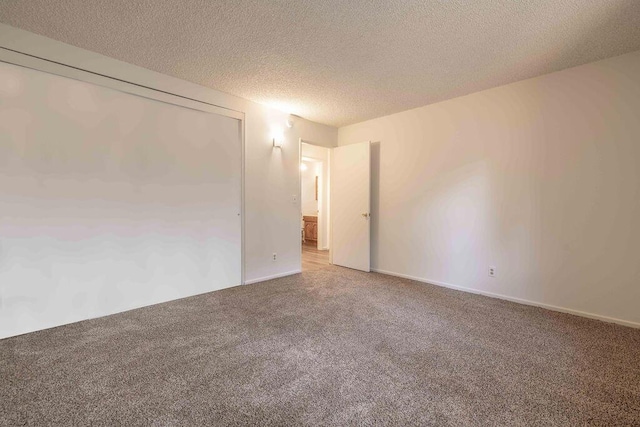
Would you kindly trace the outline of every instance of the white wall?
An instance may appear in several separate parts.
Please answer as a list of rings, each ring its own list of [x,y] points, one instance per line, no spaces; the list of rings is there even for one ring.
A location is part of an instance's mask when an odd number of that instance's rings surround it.
[[[245,283],[252,283],[263,279],[300,271],[301,265],[300,236],[301,218],[299,168],[299,138],[308,139],[328,146],[337,145],[337,129],[297,118],[294,127],[284,129],[285,142],[282,149],[273,149],[271,140],[265,138],[274,126],[284,125],[288,116],[278,111],[247,102],[246,118],[245,183],[245,262],[246,268]],[[272,261],[272,253],[277,253],[277,261]],[[292,196],[296,194],[296,203],[292,202]]]
[[[604,318],[618,319],[622,323],[640,325],[640,174],[640,51],[622,56],[357,124],[339,129],[339,146],[366,140],[374,141],[372,152],[372,266],[377,270],[416,278],[432,283],[462,287],[473,291],[522,300]],[[497,267],[497,278],[487,277],[488,265]]]
[[[292,273],[300,270],[300,211],[299,190],[299,137],[320,145],[335,146],[337,142],[337,129],[297,118],[292,129],[284,126],[289,114],[175,78],[157,73],[43,37],[5,25],[0,23],[0,46],[12,49],[42,58],[197,100],[244,113],[245,151],[245,195],[245,282],[249,283],[276,276]],[[275,132],[285,137],[282,149],[273,149],[271,140]],[[272,261],[272,252],[278,253],[278,261]]]

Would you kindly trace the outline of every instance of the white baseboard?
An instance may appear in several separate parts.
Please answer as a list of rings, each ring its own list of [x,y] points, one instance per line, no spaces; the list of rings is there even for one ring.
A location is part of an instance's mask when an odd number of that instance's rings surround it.
[[[258,278],[255,279],[245,280],[244,284],[246,285],[250,284],[257,283],[269,280],[288,276],[296,274],[301,273],[301,269],[291,271],[277,274]]]
[[[393,272],[379,269],[371,269],[371,271],[387,275],[413,280],[424,283],[476,294],[509,301],[526,305],[539,307],[550,310],[579,316],[603,321],[640,329],[640,323],[633,322],[586,312],[547,304],[504,295],[446,283]]]

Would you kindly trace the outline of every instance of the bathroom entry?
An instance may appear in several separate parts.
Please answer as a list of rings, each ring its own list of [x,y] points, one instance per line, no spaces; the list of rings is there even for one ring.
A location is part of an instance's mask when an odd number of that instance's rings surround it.
[[[319,206],[320,202],[318,198],[319,187],[318,189],[319,180],[322,174],[322,162],[308,159],[303,159],[301,165],[302,186],[301,191],[301,204],[304,227],[303,242],[318,242],[318,226]],[[318,249],[322,249],[322,245],[318,245]]]
[[[302,267],[304,271],[320,264],[327,265],[329,261],[329,214],[330,168],[329,149],[301,141],[300,181],[301,185],[301,217]]]

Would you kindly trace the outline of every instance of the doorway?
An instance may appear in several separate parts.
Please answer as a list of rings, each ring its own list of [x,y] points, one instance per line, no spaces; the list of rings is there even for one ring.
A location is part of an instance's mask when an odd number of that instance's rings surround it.
[[[308,271],[323,268],[329,265],[330,233],[329,226],[330,156],[327,148],[300,140],[300,173],[301,207],[301,233],[302,271]]]
[[[299,153],[301,209],[300,223],[301,231],[302,271],[324,267],[330,264],[370,272],[370,239],[371,155],[371,145],[369,141],[331,148],[314,145],[300,139],[300,149]]]

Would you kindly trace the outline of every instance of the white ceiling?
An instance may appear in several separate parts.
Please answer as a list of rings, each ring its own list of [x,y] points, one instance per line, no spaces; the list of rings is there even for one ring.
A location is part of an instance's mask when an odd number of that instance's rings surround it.
[[[1,0],[0,7],[1,22],[118,59],[285,110],[321,123],[340,126],[408,109],[640,49],[640,0],[441,0],[287,0]]]

